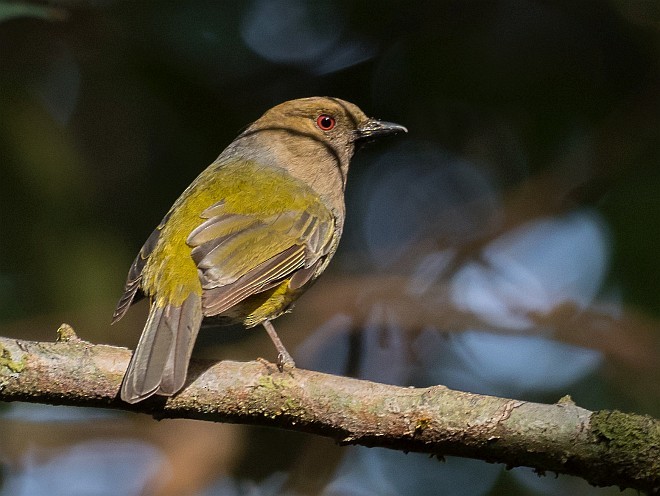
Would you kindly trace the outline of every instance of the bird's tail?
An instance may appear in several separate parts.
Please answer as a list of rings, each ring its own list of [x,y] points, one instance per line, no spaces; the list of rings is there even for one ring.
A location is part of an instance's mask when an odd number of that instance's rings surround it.
[[[155,394],[171,396],[181,389],[185,383],[190,356],[203,318],[200,295],[190,294],[180,306],[169,305],[159,306],[154,302],[151,306],[146,324],[123,380],[121,391],[121,400],[130,403],[136,403]]]

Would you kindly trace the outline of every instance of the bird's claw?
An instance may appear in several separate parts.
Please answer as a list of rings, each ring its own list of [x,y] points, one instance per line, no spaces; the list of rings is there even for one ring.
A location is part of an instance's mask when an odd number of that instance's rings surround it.
[[[287,353],[279,352],[277,359],[277,366],[279,371],[283,373],[285,366],[291,368],[295,368],[295,363],[292,357]]]

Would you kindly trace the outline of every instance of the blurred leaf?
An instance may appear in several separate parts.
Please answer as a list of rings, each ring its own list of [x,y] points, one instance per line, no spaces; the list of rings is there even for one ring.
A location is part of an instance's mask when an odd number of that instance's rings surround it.
[[[44,5],[39,5],[30,3],[16,2],[2,2],[0,5],[0,23],[12,19],[26,17],[39,18],[49,20],[63,20],[66,18],[66,14],[64,10]]]

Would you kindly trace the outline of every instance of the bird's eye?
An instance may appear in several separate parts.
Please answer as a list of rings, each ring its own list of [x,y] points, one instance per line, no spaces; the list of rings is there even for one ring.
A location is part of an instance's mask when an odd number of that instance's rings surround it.
[[[317,125],[321,130],[325,131],[329,131],[335,127],[336,122],[334,118],[325,114],[323,114],[318,117],[316,121]]]

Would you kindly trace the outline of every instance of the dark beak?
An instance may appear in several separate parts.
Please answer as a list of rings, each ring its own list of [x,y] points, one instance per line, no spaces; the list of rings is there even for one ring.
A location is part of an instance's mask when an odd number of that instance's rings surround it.
[[[355,141],[368,141],[385,136],[401,133],[408,133],[407,128],[401,125],[389,122],[374,119],[370,119],[355,130]]]

